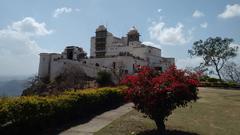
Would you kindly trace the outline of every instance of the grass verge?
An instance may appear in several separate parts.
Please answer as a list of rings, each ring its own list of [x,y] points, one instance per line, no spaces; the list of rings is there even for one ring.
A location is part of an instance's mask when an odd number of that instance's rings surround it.
[[[168,134],[177,135],[235,135],[239,135],[240,131],[240,91],[234,90],[226,90],[211,88],[201,88],[199,93],[200,99],[196,103],[192,103],[189,107],[183,108],[179,108],[175,110],[166,123]],[[116,120],[109,125],[98,132],[94,135],[152,135],[156,134],[156,127],[153,121],[146,117],[141,113],[134,110]]]

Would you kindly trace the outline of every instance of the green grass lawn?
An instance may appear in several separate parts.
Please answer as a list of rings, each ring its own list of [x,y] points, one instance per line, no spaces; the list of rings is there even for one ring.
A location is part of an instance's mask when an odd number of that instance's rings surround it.
[[[189,107],[176,109],[166,122],[166,126],[169,134],[179,135],[240,135],[240,90],[228,90],[209,88],[200,88],[199,96],[200,98],[196,103],[192,103]],[[156,127],[153,121],[146,117],[142,114],[134,110],[116,120],[106,127],[95,134],[98,135],[136,135],[151,135],[156,134]]]

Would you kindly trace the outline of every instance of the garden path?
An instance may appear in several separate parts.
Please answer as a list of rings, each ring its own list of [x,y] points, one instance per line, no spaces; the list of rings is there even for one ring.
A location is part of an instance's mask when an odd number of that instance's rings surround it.
[[[101,114],[95,117],[91,120],[89,122],[72,127],[67,130],[64,131],[59,134],[61,135],[93,135],[93,134],[106,126],[116,119],[129,112],[133,109],[133,105],[132,103],[128,103],[113,110],[108,111]]]

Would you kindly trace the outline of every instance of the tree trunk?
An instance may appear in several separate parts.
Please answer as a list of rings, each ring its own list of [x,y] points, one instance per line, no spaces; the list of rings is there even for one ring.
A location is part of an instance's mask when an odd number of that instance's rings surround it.
[[[160,119],[156,119],[153,121],[155,121],[157,128],[159,134],[161,135],[165,135],[166,134],[166,130],[164,122],[164,120]]]
[[[220,80],[221,82],[222,80],[222,78],[218,67],[216,63],[215,65],[215,69]]]
[[[217,71],[218,76],[221,82],[222,80],[222,78],[219,70],[217,68],[216,72]]]

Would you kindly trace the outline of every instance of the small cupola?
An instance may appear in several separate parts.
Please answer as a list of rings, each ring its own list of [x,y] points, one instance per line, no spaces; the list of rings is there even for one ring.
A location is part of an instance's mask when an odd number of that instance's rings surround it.
[[[129,35],[133,35],[138,34],[139,36],[139,33],[136,27],[134,26],[130,28],[128,34]]]
[[[128,33],[127,32],[128,42],[129,45],[129,41],[130,42],[136,41],[139,42],[139,39],[140,35],[136,27],[134,26],[131,28],[130,29]]]
[[[108,29],[103,25],[99,25],[97,29],[96,28],[96,32],[102,31],[106,31]]]

